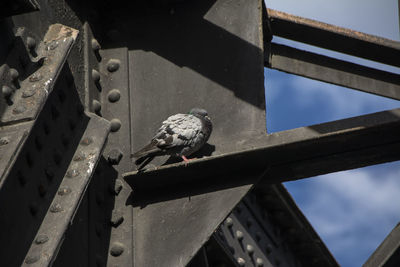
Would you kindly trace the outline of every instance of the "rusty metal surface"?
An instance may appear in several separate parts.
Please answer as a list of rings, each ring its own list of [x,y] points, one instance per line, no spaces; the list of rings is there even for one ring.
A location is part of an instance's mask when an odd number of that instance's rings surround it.
[[[289,39],[313,45],[332,50],[355,56],[395,66],[400,67],[400,43],[392,40],[340,27],[301,17],[270,9],[267,9],[273,35],[275,35]]]
[[[302,76],[309,78],[342,86],[347,87],[369,93],[400,100],[400,75],[375,69],[352,63],[305,51],[279,44],[271,43],[269,46],[269,53],[266,53],[266,66],[270,68]]]
[[[74,222],[74,216],[82,200],[105,145],[106,140],[110,127],[110,123],[106,120],[93,115],[87,114],[90,118],[87,127],[65,175],[59,187],[57,195],[55,196],[37,233],[34,241],[29,250],[22,266],[32,266],[33,263],[36,266],[50,266],[55,260],[62,243],[67,230]]]
[[[385,239],[368,259],[363,265],[363,267],[373,267],[377,266],[392,267],[398,266],[400,261],[400,223],[398,223],[389,234]]]
[[[41,110],[49,94],[52,90],[56,80],[65,62],[78,33],[77,30],[58,24],[53,24],[49,29],[43,41],[39,44],[38,53],[39,54],[37,62],[41,67],[36,71],[20,83],[21,90],[16,90],[10,99],[10,103],[1,116],[0,125],[15,123],[22,121],[35,119]]]
[[[125,177],[134,188],[145,191],[179,184],[181,189],[185,186],[197,186],[207,191],[207,187],[219,185],[223,188],[247,183],[246,177],[263,176],[262,182],[269,183],[274,183],[292,180],[337,171],[396,160],[400,159],[400,154],[397,150],[400,146],[400,109],[387,111],[290,130],[266,135],[258,140],[260,146],[252,149],[194,160],[187,164],[178,163],[151,169],[140,172],[133,172],[124,174]],[[226,178],[231,174],[238,176],[243,173],[243,178],[236,179],[232,176],[227,183]]]

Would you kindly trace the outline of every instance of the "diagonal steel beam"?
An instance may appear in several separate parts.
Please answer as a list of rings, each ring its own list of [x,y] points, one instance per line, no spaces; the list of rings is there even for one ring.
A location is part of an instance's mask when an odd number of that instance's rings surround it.
[[[400,43],[389,39],[379,37],[348,29],[301,17],[270,9],[267,9],[268,16],[272,30],[272,34],[289,39],[332,50],[359,57],[395,66],[400,66]]]
[[[271,43],[267,46],[270,53],[265,53],[265,65],[270,68],[302,76],[309,78],[342,86],[394,99],[400,99],[400,75],[348,62],[306,51],[275,43]]]
[[[395,109],[352,118],[314,125],[266,135],[258,140],[254,140],[257,144],[254,149],[249,149],[195,160],[187,164],[181,163],[173,164],[151,169],[141,172],[131,172],[123,175],[139,193],[158,188],[166,188],[180,185],[178,190],[184,193],[190,187],[195,187],[199,190],[208,190],[215,187],[224,188],[246,184],[254,182],[254,177],[262,177],[261,183],[275,183],[304,178],[327,173],[392,161],[400,159],[400,109]]]
[[[393,267],[398,265],[400,261],[400,223],[398,223],[391,232],[379,246],[370,257],[363,265],[363,267],[383,266],[388,267],[393,266]]]

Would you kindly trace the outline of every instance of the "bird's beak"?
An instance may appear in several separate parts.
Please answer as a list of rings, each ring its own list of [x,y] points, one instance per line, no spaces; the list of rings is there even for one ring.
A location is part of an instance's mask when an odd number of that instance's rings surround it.
[[[205,116],[206,119],[211,120],[209,116]]]

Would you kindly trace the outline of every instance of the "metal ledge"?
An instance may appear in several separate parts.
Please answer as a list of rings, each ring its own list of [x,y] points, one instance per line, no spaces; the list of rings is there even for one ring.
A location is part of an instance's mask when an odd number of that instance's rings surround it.
[[[272,34],[289,39],[328,49],[363,58],[395,66],[400,67],[400,43],[389,39],[379,37],[348,29],[293,15],[271,9],[267,9],[268,16],[272,30]]]
[[[172,188],[176,192],[184,192],[189,188],[204,189],[228,188],[253,183],[262,176],[261,183],[275,183],[293,180],[343,170],[392,161],[400,159],[400,109],[395,109],[352,118],[325,123],[266,135],[258,141],[259,145],[257,148],[230,153],[193,160],[187,164],[179,163],[163,166],[139,172],[135,171],[122,175],[132,187],[138,198],[148,190],[154,191],[160,189],[160,195]]]

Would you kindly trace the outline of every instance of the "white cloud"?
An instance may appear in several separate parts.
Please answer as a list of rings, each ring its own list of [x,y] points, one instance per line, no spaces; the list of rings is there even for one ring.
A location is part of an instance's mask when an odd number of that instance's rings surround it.
[[[335,256],[343,260],[347,258],[349,261],[359,261],[358,265],[354,262],[352,266],[361,265],[383,240],[400,219],[400,167],[400,163],[393,163],[386,166],[383,173],[374,171],[372,167],[330,174],[301,181],[286,183],[303,212]],[[350,262],[341,262],[344,266]]]
[[[302,108],[307,106],[320,104],[322,109],[329,109],[332,118],[325,118],[329,120],[354,116],[387,109],[392,109],[398,107],[400,103],[396,101],[349,89],[342,87],[313,80],[297,76],[291,76],[291,78],[287,80],[289,86],[294,89],[296,96],[297,104]]]

